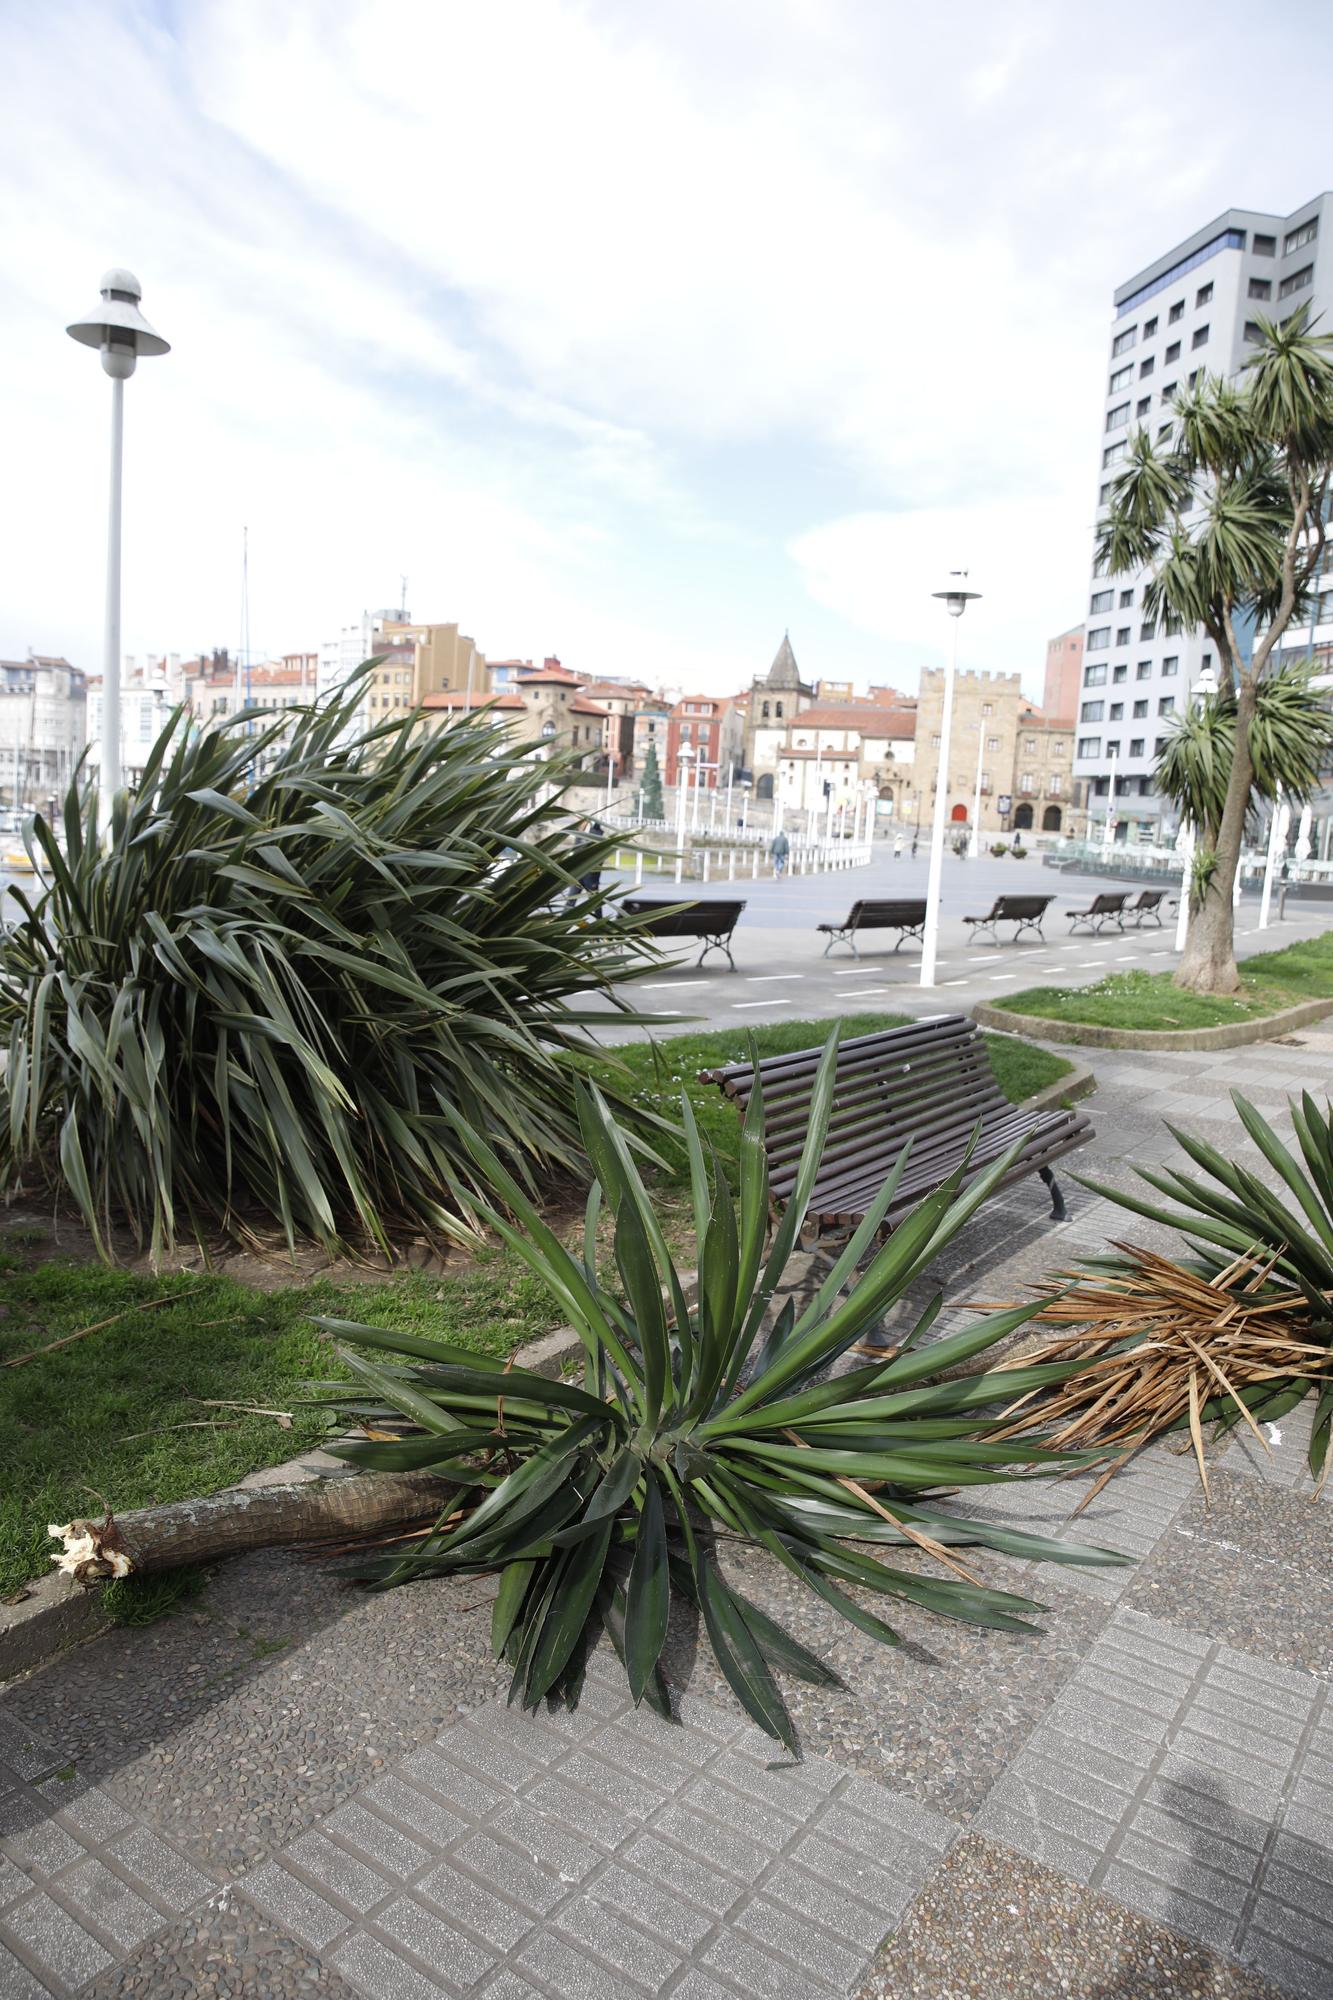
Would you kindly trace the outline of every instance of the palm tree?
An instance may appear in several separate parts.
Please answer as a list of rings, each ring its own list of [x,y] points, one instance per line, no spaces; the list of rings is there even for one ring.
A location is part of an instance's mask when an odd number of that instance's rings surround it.
[[[1219,797],[1213,787],[1209,812],[1197,822],[1196,869],[1190,885],[1191,925],[1176,983],[1198,992],[1231,993],[1241,986],[1235,962],[1232,892],[1248,813],[1264,759],[1260,688],[1277,670],[1276,651],[1285,632],[1308,608],[1309,590],[1322,561],[1333,454],[1333,335],[1316,333],[1305,307],[1280,324],[1260,319],[1256,347],[1237,381],[1202,375],[1193,390],[1176,400],[1173,432],[1161,450],[1142,429],[1133,436],[1098,537],[1097,560],[1110,573],[1148,569],[1144,616],[1205,629],[1220,663],[1218,704],[1233,714],[1231,756]],[[1253,626],[1248,654],[1240,636]]]

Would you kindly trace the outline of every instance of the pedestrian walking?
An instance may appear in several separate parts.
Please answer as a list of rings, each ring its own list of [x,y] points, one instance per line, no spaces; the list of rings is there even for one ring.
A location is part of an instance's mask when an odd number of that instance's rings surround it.
[[[781,878],[785,873],[790,849],[790,845],[786,832],[780,829],[773,838],[770,847],[770,853],[773,863],[775,879]]]
[[[910,858],[915,859],[918,851],[919,836],[914,832],[911,844],[910,853]]]
[[[596,895],[600,891],[602,864],[600,856],[595,864],[591,865],[581,873],[578,879],[580,888],[588,895]],[[588,828],[588,833],[591,839],[596,840],[604,837],[605,830],[600,821],[593,819]]]
[[[895,836],[893,851],[894,858],[899,860],[902,856],[904,847],[903,835],[900,833]]]

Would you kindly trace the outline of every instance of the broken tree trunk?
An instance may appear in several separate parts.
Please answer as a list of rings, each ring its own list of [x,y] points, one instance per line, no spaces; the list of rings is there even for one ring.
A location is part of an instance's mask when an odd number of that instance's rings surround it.
[[[297,1484],[230,1488],[208,1496],[91,1520],[76,1520],[49,1530],[63,1545],[63,1553],[53,1558],[59,1569],[84,1584],[232,1556],[257,1548],[323,1539],[433,1520],[444,1512],[457,1488],[429,1473],[375,1473],[313,1478]]]

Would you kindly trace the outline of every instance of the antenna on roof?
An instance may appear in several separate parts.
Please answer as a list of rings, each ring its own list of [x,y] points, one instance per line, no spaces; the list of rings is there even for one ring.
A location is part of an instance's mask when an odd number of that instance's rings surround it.
[[[403,574],[400,578],[400,622],[406,622],[406,589],[408,578]]]

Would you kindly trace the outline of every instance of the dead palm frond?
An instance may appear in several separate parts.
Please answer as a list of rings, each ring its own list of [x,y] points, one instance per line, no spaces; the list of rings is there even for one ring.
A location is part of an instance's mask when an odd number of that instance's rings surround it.
[[[1317,1386],[1321,1392],[1315,1430],[1322,1466],[1311,1460],[1319,1489],[1330,1470],[1329,1410],[1333,1410],[1333,1351],[1312,1332],[1311,1302],[1269,1282],[1274,1263],[1246,1252],[1216,1272],[1190,1269],[1141,1246],[1118,1244],[1115,1267],[1063,1275],[1067,1289],[1043,1308],[1032,1323],[1038,1335],[1051,1328],[1051,1340],[1008,1366],[1086,1361],[1078,1372],[1055,1384],[1030,1390],[1001,1411],[990,1439],[1039,1434],[1047,1445],[1061,1449],[1098,1449],[1119,1454],[1094,1492],[1139,1448],[1164,1434],[1187,1429],[1207,1494],[1204,1425],[1216,1422],[1221,1436],[1243,1421],[1268,1450],[1260,1423],[1277,1419]]]

